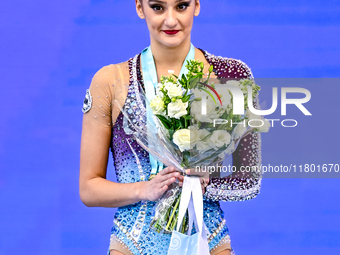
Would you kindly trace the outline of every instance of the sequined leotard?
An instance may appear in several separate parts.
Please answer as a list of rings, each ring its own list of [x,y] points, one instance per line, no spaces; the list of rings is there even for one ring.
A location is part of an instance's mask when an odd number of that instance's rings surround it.
[[[112,136],[111,149],[113,156],[117,179],[121,183],[130,183],[148,180],[151,169],[148,153],[137,144],[131,136],[126,134],[123,128],[124,115],[114,106],[113,101],[117,100],[123,102],[125,110],[129,113],[135,112],[141,119],[134,119],[135,122],[141,121],[145,116],[145,108],[136,96],[139,92],[138,82],[142,83],[142,75],[140,69],[140,55],[136,55],[124,64],[118,65],[111,65],[103,67],[93,78],[90,89],[92,96],[92,108],[87,114],[100,124],[112,129]],[[155,202],[147,201],[142,201],[135,204],[118,208],[114,218],[114,222],[111,232],[109,253],[111,249],[116,249],[126,254],[141,254],[145,255],[156,254],[163,255],[167,254],[171,236],[167,234],[159,234],[149,230],[149,225],[152,218],[152,212]],[[230,247],[230,241],[229,232],[224,219],[224,214],[220,207],[219,201],[237,201],[248,200],[256,197],[259,192],[261,180],[260,175],[239,172],[233,174],[233,178],[212,178],[204,196],[204,220],[208,230],[208,240],[210,249],[212,253],[221,246]],[[209,64],[213,65],[216,76],[221,79],[226,78],[252,78],[252,74],[249,68],[241,61],[227,58],[217,57],[201,50]],[[242,165],[252,166],[260,164],[260,136],[256,133],[252,133],[242,139],[237,149],[233,154],[233,165],[239,169]],[[115,114],[117,118],[112,127],[112,119]]]

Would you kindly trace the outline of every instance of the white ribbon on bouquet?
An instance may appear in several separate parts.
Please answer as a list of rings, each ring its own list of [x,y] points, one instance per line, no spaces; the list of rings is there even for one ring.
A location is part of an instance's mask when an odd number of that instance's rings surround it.
[[[198,235],[197,248],[195,254],[200,255],[209,255],[209,248],[207,238],[206,226],[203,220],[203,199],[200,180],[198,176],[185,176],[182,189],[181,198],[179,207],[179,211],[177,227],[177,233],[179,230],[187,209],[189,214],[189,228],[187,233],[190,237],[193,223],[194,223]]]

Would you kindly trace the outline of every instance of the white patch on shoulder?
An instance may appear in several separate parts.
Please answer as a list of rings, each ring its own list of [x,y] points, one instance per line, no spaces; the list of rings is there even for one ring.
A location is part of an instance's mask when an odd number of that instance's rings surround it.
[[[88,112],[91,108],[92,104],[92,98],[89,88],[88,90],[87,88],[86,93],[83,103],[83,107],[82,109],[83,113],[84,113]]]

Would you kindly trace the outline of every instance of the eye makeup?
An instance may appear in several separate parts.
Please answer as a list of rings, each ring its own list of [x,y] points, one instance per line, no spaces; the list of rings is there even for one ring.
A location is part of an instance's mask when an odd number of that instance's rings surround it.
[[[167,3],[163,1],[157,0],[149,0],[148,3],[150,8],[157,12],[161,11],[165,9],[164,6],[166,6]],[[191,2],[192,1],[183,1],[179,0],[175,2],[178,3],[176,8],[181,11],[183,11],[187,9],[190,6]]]

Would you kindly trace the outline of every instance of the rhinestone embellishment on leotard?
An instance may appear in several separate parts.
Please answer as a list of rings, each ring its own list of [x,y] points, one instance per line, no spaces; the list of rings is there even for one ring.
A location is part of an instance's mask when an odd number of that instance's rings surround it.
[[[87,89],[86,92],[85,99],[84,97],[82,112],[84,113],[88,112],[91,108],[92,104],[92,97],[89,89]]]

